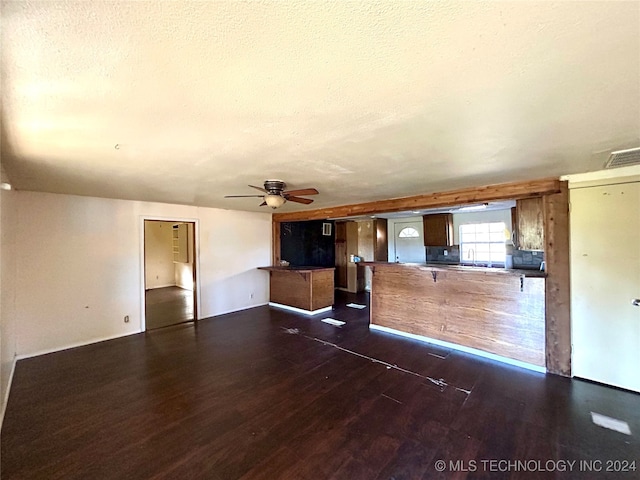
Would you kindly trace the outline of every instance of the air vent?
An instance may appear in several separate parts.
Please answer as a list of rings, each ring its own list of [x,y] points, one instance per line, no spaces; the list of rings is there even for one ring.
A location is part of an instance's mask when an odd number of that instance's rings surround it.
[[[640,164],[640,148],[635,148],[631,149],[623,150],[612,152],[604,167],[605,169],[629,166],[636,165]]]

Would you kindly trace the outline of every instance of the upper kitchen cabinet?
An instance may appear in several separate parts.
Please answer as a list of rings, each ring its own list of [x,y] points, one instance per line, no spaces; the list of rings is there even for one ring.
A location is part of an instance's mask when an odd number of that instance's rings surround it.
[[[523,250],[544,250],[544,231],[543,208],[543,201],[542,197],[517,200],[515,210],[516,224],[516,247]]]
[[[423,216],[424,239],[425,246],[451,246],[454,244],[453,227],[453,215],[449,213],[445,213],[441,214],[432,214]]]
[[[374,220],[375,233],[374,238],[374,261],[388,261],[388,224],[387,219],[379,218]]]

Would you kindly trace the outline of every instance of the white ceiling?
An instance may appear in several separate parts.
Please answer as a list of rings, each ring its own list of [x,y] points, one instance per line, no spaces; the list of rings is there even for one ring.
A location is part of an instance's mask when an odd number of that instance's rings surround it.
[[[640,146],[640,2],[494,2],[304,1],[202,2],[82,1],[2,2],[2,163],[14,188],[258,211],[259,199],[222,199],[225,194],[255,194],[246,184],[260,185],[267,177],[285,180],[290,188],[316,187],[320,192],[311,206],[286,203],[282,211],[332,206],[473,186],[599,170],[612,150]]]

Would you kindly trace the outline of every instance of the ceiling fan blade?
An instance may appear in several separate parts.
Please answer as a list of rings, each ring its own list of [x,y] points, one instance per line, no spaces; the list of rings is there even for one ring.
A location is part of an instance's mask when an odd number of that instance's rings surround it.
[[[283,193],[287,195],[315,195],[319,193],[317,189],[313,188],[308,188],[306,189],[293,190],[285,191]]]
[[[265,189],[264,188],[251,185],[247,185],[250,187],[266,193],[267,193],[269,192]]]
[[[267,204],[267,203],[263,201],[259,206],[266,206]]]
[[[309,204],[313,202],[313,200],[300,197],[290,196],[286,195],[286,200],[289,201],[304,204]]]
[[[224,198],[261,198],[265,196],[263,195],[226,195],[228,196],[224,196]]]

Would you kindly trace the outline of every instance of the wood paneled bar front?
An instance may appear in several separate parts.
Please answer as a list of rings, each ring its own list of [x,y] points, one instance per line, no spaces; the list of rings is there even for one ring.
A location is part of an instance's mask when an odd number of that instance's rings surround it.
[[[334,267],[299,267],[267,266],[257,268],[268,271],[270,276],[270,305],[296,309],[304,313],[313,314],[330,309],[334,302]]]
[[[545,273],[540,271],[420,264],[401,264],[381,262],[362,262],[372,269],[371,314],[370,323],[396,331],[446,342],[496,355],[539,367],[545,367]]]

